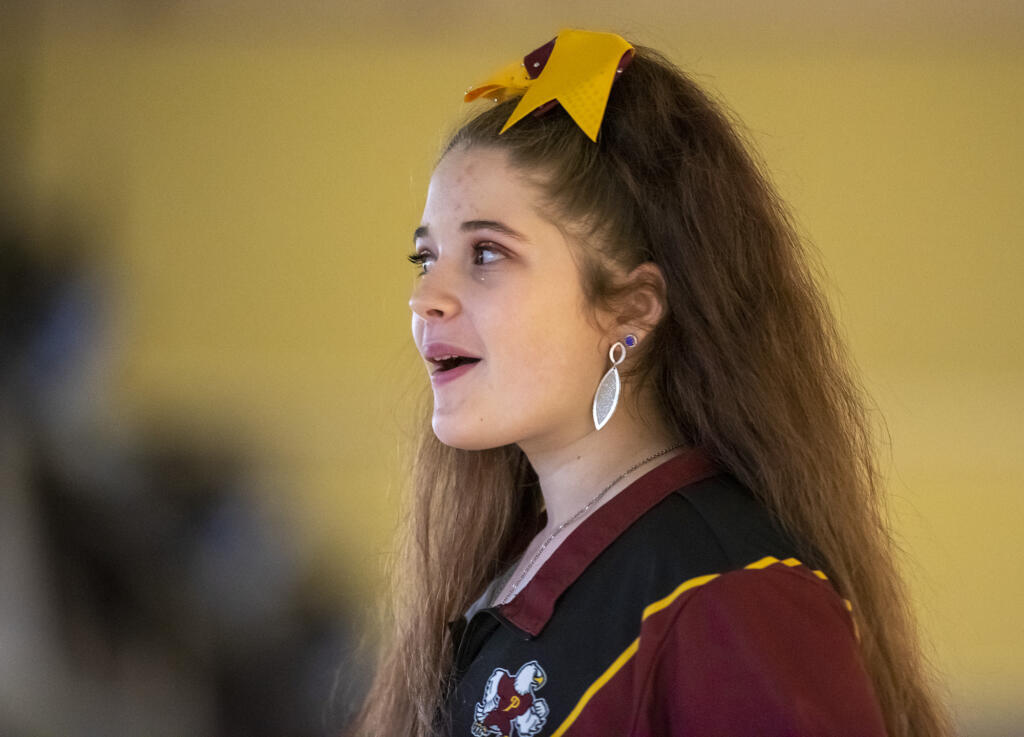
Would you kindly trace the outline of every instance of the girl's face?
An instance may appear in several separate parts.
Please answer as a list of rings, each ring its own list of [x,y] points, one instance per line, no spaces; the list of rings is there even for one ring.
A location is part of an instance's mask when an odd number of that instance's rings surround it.
[[[483,449],[516,443],[527,452],[560,447],[593,431],[591,408],[592,396],[606,367],[610,338],[601,333],[583,296],[578,269],[568,242],[556,226],[542,217],[535,206],[541,193],[510,166],[501,149],[477,147],[452,150],[443,158],[432,176],[421,224],[415,234],[416,259],[422,268],[410,301],[413,337],[429,371],[434,395],[433,430],[443,443],[463,449]]]

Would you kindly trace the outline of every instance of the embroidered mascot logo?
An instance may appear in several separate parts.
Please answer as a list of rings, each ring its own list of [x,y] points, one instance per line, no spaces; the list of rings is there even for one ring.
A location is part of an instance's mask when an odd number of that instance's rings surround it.
[[[545,699],[536,697],[535,692],[545,684],[547,676],[535,659],[523,665],[513,676],[504,668],[496,668],[488,679],[484,689],[483,700],[475,705],[474,714],[475,719],[471,731],[473,737],[531,737],[539,732],[546,722],[549,710]]]

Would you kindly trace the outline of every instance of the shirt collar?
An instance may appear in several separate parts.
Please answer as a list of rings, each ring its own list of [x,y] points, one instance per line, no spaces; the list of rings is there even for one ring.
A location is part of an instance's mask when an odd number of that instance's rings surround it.
[[[510,602],[490,610],[500,620],[532,636],[538,636],[553,614],[556,602],[566,590],[606,548],[647,511],[676,490],[720,472],[703,450],[695,447],[671,458],[640,477],[597,509],[570,533],[522,590]]]

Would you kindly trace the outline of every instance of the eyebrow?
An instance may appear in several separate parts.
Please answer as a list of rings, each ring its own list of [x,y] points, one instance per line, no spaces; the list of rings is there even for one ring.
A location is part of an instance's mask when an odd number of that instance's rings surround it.
[[[526,240],[522,234],[501,222],[492,220],[471,220],[462,222],[460,229],[461,232],[469,232],[486,229],[495,231],[520,241]],[[422,225],[415,229],[413,237],[413,242],[429,235],[429,231],[428,226]]]

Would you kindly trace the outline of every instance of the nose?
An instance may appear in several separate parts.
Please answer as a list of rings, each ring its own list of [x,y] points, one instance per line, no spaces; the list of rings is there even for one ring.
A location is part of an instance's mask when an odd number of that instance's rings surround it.
[[[419,278],[409,301],[409,305],[414,314],[425,320],[439,320],[449,318],[459,311],[459,302],[452,286],[450,279],[445,276],[444,271],[436,265],[428,273]]]

